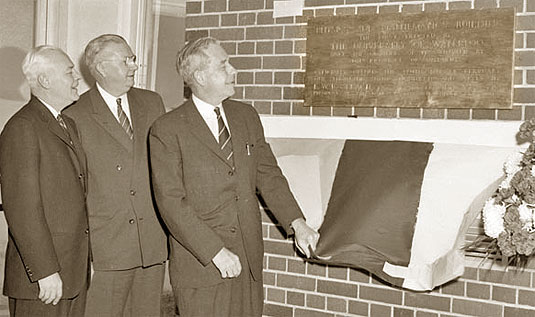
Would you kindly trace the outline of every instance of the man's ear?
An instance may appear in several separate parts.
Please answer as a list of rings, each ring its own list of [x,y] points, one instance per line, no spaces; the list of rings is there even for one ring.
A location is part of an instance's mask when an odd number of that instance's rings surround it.
[[[198,70],[193,73],[193,78],[199,86],[204,86],[206,81],[206,76],[204,71]]]
[[[102,77],[106,77],[105,74],[105,70],[103,64],[99,62],[95,65],[95,69],[96,73],[100,75]]]
[[[37,77],[37,83],[44,89],[49,89],[50,85],[50,81],[48,76],[46,74],[42,73],[39,73]]]

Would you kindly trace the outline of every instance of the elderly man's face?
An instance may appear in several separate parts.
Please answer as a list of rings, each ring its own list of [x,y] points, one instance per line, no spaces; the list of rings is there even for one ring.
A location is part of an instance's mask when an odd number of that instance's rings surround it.
[[[136,58],[131,49],[126,43],[119,43],[109,42],[99,53],[98,59],[103,73],[103,82],[101,84],[109,93],[114,93],[118,96],[128,92],[134,84],[134,75],[138,68],[135,58]]]
[[[206,74],[206,84],[204,88],[212,97],[220,102],[234,94],[234,83],[236,71],[234,67],[229,62],[228,56],[221,46],[212,44],[207,48],[205,52],[209,57],[209,63],[207,67],[204,71]]]
[[[77,89],[80,77],[78,72],[74,69],[74,65],[68,56],[59,51],[53,51],[49,57],[50,64],[47,70],[47,74],[50,81],[49,94],[55,99],[56,105],[54,106],[67,106],[80,98]]]

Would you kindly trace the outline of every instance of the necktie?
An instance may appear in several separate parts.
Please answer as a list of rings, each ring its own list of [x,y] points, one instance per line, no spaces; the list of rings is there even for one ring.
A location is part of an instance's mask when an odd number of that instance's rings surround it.
[[[121,104],[121,98],[117,98],[116,100],[117,104],[117,108],[118,118],[120,124],[125,131],[131,140],[132,138],[133,140],[133,130],[129,120],[126,114],[123,110]]]
[[[56,120],[57,118],[57,120],[59,124],[63,129],[66,133],[67,131],[67,127],[65,122],[63,118],[62,119],[62,115],[58,114]],[[67,134],[68,136],[68,133]]]
[[[231,138],[229,131],[226,126],[222,117],[219,107],[215,107],[214,110],[216,114],[217,118],[218,126],[218,135],[220,148],[231,165],[233,165],[233,152]]]

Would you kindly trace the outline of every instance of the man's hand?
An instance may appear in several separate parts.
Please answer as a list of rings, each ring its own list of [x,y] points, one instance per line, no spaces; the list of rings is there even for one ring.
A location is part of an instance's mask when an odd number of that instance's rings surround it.
[[[242,268],[240,262],[239,257],[229,250],[224,247],[213,257],[212,261],[219,270],[221,274],[222,278],[231,278],[239,276]]]
[[[38,279],[39,289],[39,299],[46,304],[51,304],[56,305],[62,297],[62,281],[60,276],[58,272],[57,272],[39,280]]]
[[[294,242],[299,251],[306,255],[308,257],[312,256],[310,255],[309,246],[313,250],[315,250],[318,241],[320,236],[318,232],[317,232],[307,225],[303,218],[298,218],[293,221],[291,225],[294,230],[295,234],[294,238]]]

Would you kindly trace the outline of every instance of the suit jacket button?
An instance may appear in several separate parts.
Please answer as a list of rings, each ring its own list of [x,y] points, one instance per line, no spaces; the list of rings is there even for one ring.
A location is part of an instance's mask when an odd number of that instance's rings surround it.
[[[116,168],[119,172],[120,171],[122,170],[122,166],[121,165],[117,165]]]
[[[134,196],[136,193],[136,191],[134,190],[130,190],[130,195]]]
[[[237,194],[235,197],[236,202],[237,201],[239,200],[239,196]]]
[[[134,224],[135,222],[135,220],[134,219],[130,219],[129,222],[130,224]]]
[[[235,227],[231,227],[230,230],[230,232],[235,233],[236,232],[236,228]]]
[[[232,170],[228,172],[228,175],[231,176],[233,175],[233,171]]]
[[[89,234],[89,229],[85,229],[84,233],[85,231],[85,234]]]
[[[79,174],[78,177],[80,179],[84,178],[83,177],[83,174]]]

